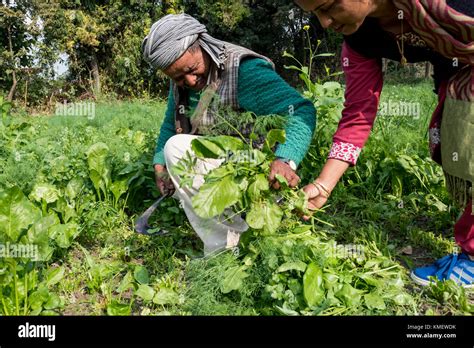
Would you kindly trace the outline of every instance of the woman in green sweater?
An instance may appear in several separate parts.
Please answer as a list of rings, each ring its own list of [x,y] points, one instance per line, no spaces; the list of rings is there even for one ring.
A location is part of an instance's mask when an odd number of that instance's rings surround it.
[[[191,188],[179,188],[179,178],[168,173],[168,168],[177,163],[190,149],[192,139],[202,134],[202,130],[216,123],[218,108],[226,107],[238,112],[247,111],[259,116],[266,115],[276,115],[287,116],[286,130],[286,142],[278,145],[275,152],[277,159],[272,163],[269,180],[276,189],[279,185],[275,178],[277,174],[284,176],[292,188],[300,182],[295,170],[308,150],[316,124],[315,110],[313,104],[304,98],[275,72],[273,64],[269,59],[245,48],[216,39],[207,34],[205,26],[186,14],[180,15],[167,15],[154,24],[143,42],[142,47],[144,57],[154,68],[162,70],[171,80],[167,111],[158,139],[153,163],[155,170],[157,186],[163,195],[175,192],[174,196],[181,201],[190,223],[204,242],[206,253],[237,245],[240,234],[248,228],[243,220],[237,219],[232,223],[212,219],[206,220],[196,216],[192,208],[191,199],[203,182],[202,176],[197,176]],[[209,161],[197,164],[205,172],[221,165],[221,160]],[[215,95],[219,101],[218,105],[210,102]],[[189,110],[194,110],[193,115],[189,115]]]

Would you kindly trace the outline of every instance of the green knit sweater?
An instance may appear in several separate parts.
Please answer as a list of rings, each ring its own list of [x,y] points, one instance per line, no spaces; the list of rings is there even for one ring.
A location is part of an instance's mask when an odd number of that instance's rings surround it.
[[[312,102],[302,97],[295,89],[290,86],[274,71],[269,63],[259,58],[251,58],[242,61],[239,68],[238,83],[238,98],[239,106],[246,111],[253,112],[258,116],[273,115],[288,116],[288,121],[286,127],[286,143],[278,145],[275,152],[276,156],[293,160],[298,165],[306,155],[316,126],[316,112]],[[170,89],[166,113],[157,142],[153,164],[165,164],[163,149],[168,139],[176,134],[174,119],[174,98]],[[196,92],[190,91],[190,107],[196,106],[198,97]]]

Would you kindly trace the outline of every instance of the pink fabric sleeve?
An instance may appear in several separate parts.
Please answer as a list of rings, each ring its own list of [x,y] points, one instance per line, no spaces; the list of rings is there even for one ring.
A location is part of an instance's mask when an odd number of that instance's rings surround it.
[[[352,165],[356,164],[358,157],[370,134],[378,109],[379,99],[383,84],[383,80],[381,60],[367,58],[354,51],[344,42],[341,56],[343,69],[346,80],[345,102],[338,128],[333,137],[333,145],[328,158],[337,159],[348,162]]]

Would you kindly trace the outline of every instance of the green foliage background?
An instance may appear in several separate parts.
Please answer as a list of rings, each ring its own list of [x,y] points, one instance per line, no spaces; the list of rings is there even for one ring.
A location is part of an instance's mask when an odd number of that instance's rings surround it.
[[[313,39],[325,38],[324,50],[338,52],[341,40],[337,34],[323,32],[317,23],[288,0],[220,1],[198,0],[147,1],[137,0],[52,0],[48,1],[30,0],[19,0],[13,3],[0,4],[0,60],[2,68],[0,72],[0,92],[6,95],[12,87],[14,70],[18,80],[14,101],[30,105],[47,104],[51,106],[57,101],[93,97],[97,98],[101,95],[123,97],[166,96],[168,81],[164,76],[151,70],[141,57],[140,44],[154,21],[166,14],[185,12],[195,17],[207,26],[209,32],[216,37],[242,45],[270,57],[276,64],[277,70],[296,85],[298,81],[282,67],[288,62],[282,55],[283,51],[292,52],[301,61],[307,61],[307,51],[304,47],[305,33],[300,29],[311,20],[313,24],[311,35]],[[68,71],[65,76],[54,76],[53,64],[59,59],[67,57]],[[337,54],[314,67],[315,71],[324,71],[323,64],[335,68],[338,64]],[[10,50],[8,43],[9,31],[13,45]],[[97,70],[100,89],[95,83]]]

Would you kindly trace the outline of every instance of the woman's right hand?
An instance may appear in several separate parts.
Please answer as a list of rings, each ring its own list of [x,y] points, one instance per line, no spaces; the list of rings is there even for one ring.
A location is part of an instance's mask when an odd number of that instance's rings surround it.
[[[170,195],[174,193],[175,189],[175,188],[170,177],[168,172],[165,166],[158,164],[157,163],[154,167],[155,171],[155,179],[156,185],[161,194],[164,196]]]

